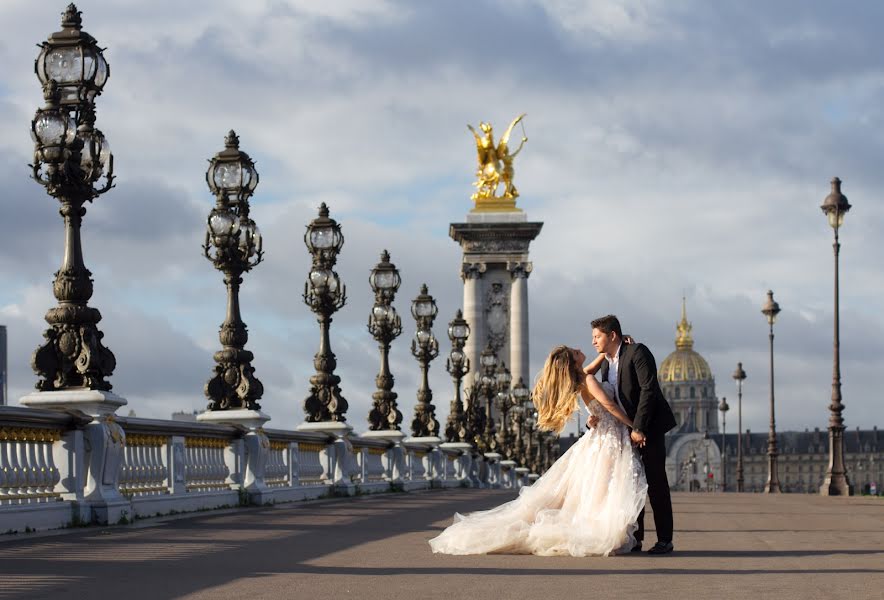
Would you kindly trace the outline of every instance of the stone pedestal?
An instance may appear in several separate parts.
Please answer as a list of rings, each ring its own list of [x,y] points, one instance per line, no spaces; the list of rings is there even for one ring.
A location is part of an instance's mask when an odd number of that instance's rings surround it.
[[[472,444],[461,442],[445,442],[440,445],[440,449],[447,449],[460,451],[461,455],[456,460],[457,465],[456,472],[457,479],[463,484],[469,487],[475,487],[474,482],[471,480],[472,466],[473,459],[471,453],[473,449]]]
[[[516,467],[514,470],[516,474],[516,485],[517,489],[520,489],[528,484],[527,476],[530,470],[525,467]]]
[[[250,504],[264,504],[270,500],[271,492],[265,481],[265,467],[267,463],[270,445],[269,440],[263,430],[263,425],[271,418],[260,410],[236,409],[235,410],[207,411],[197,416],[199,422],[237,425],[245,428],[249,431],[243,436],[244,458],[241,477],[241,481],[232,481],[237,487],[242,486],[248,495]],[[238,474],[239,469],[232,465],[231,474]]]
[[[133,516],[130,501],[119,493],[119,478],[125,444],[125,433],[115,420],[115,411],[128,403],[125,399],[110,392],[84,389],[30,393],[19,400],[21,404],[28,407],[58,410],[78,410],[92,417],[92,421],[84,426],[82,435],[83,451],[83,463],[76,462],[71,480],[78,489],[74,493],[74,509],[81,519],[102,524],[113,524],[130,520]],[[83,492],[78,499],[79,489]]]
[[[356,495],[356,486],[353,482],[352,478],[359,470],[352,452],[352,446],[347,438],[354,428],[345,422],[333,421],[321,421],[319,422],[304,422],[296,427],[296,431],[323,433],[333,437],[334,439],[329,450],[329,479],[333,486],[333,494],[347,496]]]
[[[445,474],[440,471],[444,468],[441,462],[444,457],[439,449],[443,439],[436,436],[423,436],[419,437],[409,437],[402,441],[411,445],[422,445],[428,449],[425,457],[423,466],[425,472],[424,476],[426,480],[430,481],[431,487],[435,487],[437,484],[441,485],[441,481]]]
[[[511,460],[503,460],[499,462],[501,469],[501,475],[500,479],[501,487],[508,489],[512,489],[516,487],[515,478],[516,474],[514,470],[517,463]]]
[[[502,456],[501,454],[494,452],[484,453],[484,457],[486,461],[486,474],[485,481],[488,488],[497,489],[501,487],[501,471],[500,460]]]
[[[396,487],[402,486],[403,481],[403,477],[405,470],[405,460],[404,451],[401,442],[407,437],[405,433],[399,430],[369,430],[358,437],[365,439],[389,441],[392,445],[384,454],[382,461],[385,471],[384,479]]]

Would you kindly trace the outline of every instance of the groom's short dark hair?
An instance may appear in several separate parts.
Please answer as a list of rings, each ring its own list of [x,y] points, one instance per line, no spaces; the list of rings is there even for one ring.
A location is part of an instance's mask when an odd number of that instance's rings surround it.
[[[591,323],[591,328],[598,329],[607,334],[614,332],[616,333],[618,337],[622,338],[622,331],[620,323],[618,319],[615,315],[608,315],[595,319]]]

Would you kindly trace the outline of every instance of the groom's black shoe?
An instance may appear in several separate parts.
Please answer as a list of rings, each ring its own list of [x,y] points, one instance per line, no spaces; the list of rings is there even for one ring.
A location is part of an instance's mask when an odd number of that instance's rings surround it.
[[[674,549],[673,543],[669,542],[662,542],[658,541],[649,551],[648,549],[648,554],[655,555],[659,555],[671,553]]]
[[[631,548],[630,552],[634,553],[641,552],[642,550],[642,542],[638,542]]]

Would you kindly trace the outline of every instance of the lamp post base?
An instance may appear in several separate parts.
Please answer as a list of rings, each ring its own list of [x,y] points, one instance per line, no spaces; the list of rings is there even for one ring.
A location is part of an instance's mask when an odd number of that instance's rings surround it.
[[[852,496],[854,493],[854,488],[849,482],[845,474],[834,476],[828,473],[820,488],[820,494],[824,496]]]

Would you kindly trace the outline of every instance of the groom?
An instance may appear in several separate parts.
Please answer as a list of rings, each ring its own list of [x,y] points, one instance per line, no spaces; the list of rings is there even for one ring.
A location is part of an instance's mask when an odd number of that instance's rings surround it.
[[[670,491],[665,468],[666,452],[664,434],[676,426],[676,421],[659,385],[654,357],[645,345],[638,343],[623,344],[621,326],[616,316],[608,315],[592,321],[592,344],[599,353],[605,354],[606,358],[601,367],[601,379],[614,385],[616,398],[635,425],[630,434],[634,445],[638,447],[644,466],[657,535],[657,543],[647,552],[654,555],[672,553],[673,521]],[[638,517],[638,528],[635,534],[636,544],[632,551],[637,552],[641,551],[644,534],[644,509]],[[591,418],[590,426],[596,425]]]

